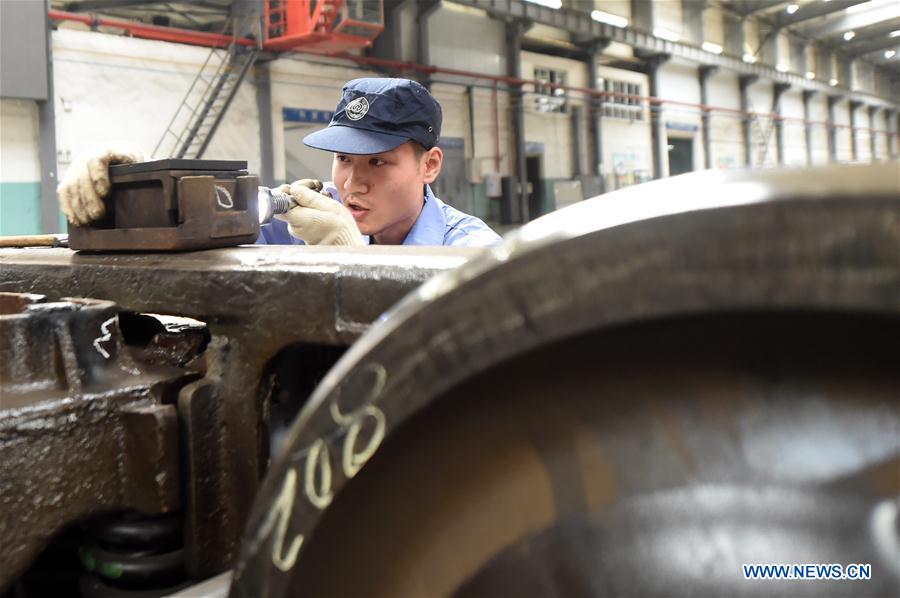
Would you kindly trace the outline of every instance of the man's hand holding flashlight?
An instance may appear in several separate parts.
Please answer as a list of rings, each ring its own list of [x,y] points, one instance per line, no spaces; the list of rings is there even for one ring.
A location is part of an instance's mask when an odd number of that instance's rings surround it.
[[[296,205],[286,213],[274,216],[286,222],[291,235],[311,245],[331,245],[360,246],[365,244],[352,215],[340,202],[336,201],[326,192],[322,193],[322,183],[314,179],[301,179],[289,185],[283,185],[278,190],[291,196]]]

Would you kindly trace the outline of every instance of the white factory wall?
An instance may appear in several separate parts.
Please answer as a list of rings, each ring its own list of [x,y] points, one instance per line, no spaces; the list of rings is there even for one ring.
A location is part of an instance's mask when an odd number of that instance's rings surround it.
[[[835,132],[836,160],[840,162],[848,162],[852,161],[851,145],[851,131],[849,127],[849,101],[840,101],[834,107],[834,123],[836,126]]]
[[[886,111],[882,109],[877,112],[875,121],[877,130],[876,137],[876,156],[879,161],[883,161],[887,159],[889,155],[890,149],[887,133],[890,123]]]
[[[829,137],[827,125],[828,118],[827,99],[823,94],[814,94],[810,100],[810,119],[813,123],[812,128],[812,164],[817,165],[826,164],[829,160],[828,137]]]
[[[581,106],[583,115],[587,106],[583,94],[569,93],[567,99],[568,111],[564,113],[551,113],[539,111],[539,96],[533,93],[527,93],[524,97],[526,142],[543,144],[544,149],[543,162],[543,177],[549,179],[569,178],[573,176],[576,160],[581,162],[582,173],[587,167],[586,160],[587,146],[581,156],[574,155],[571,108],[577,106]],[[523,78],[535,79],[535,68],[549,69],[565,72],[567,86],[584,88],[589,86],[585,65],[580,61],[522,51],[521,66]],[[585,143],[588,143],[586,133],[587,124],[585,120],[580,124],[584,133]]]
[[[95,144],[111,140],[126,140],[136,144],[149,154],[155,148],[211,50],[206,48],[63,28],[53,32],[53,50],[57,145],[60,175],[78,153]],[[257,172],[259,165],[259,122],[253,83],[244,81],[203,157],[209,159],[247,159],[250,171]]]
[[[803,101],[801,91],[788,90],[781,95],[781,113],[784,119],[783,124],[784,158],[783,164],[789,166],[802,166],[807,164]]]
[[[869,162],[871,158],[870,137],[870,123],[866,107],[860,106],[854,109],[852,106],[849,108],[852,112],[856,128],[855,128],[856,154],[855,161],[864,162]]]
[[[756,114],[751,119],[751,165],[755,167],[768,166],[773,166],[777,164],[775,129],[773,121],[770,116],[773,111],[772,101],[773,97],[772,83],[768,81],[759,81],[748,88],[749,111]]]
[[[692,105],[668,103],[663,104],[661,118],[665,124],[667,137],[675,137],[693,140],[693,170],[703,169],[704,159],[700,130],[701,122],[701,113],[698,107],[701,98],[696,65],[671,60],[661,67],[658,74],[659,98]],[[668,175],[667,153],[664,155],[663,175]]]
[[[600,171],[606,182],[606,189],[616,189],[642,181],[652,177],[651,131],[649,121],[649,111],[645,106],[643,110],[643,118],[639,120],[618,119],[605,116],[602,121],[602,136],[603,152]],[[644,96],[649,95],[649,83],[647,75],[598,65],[597,71],[598,77],[611,79],[640,85]]]
[[[703,13],[703,28],[705,41],[707,41],[718,44],[724,47],[726,43],[725,38],[723,10],[719,6],[707,5],[706,9]]]
[[[0,102],[0,169],[0,234],[7,235],[38,231],[40,227],[41,178],[38,151],[38,110],[36,101],[4,98]]]
[[[428,17],[428,63],[436,66],[495,75],[506,75],[506,57],[505,24],[499,20],[485,18],[484,11],[452,3],[444,2]]]
[[[710,114],[710,140],[712,159],[711,164],[713,168],[732,168],[742,166],[744,162],[742,139],[741,118],[736,112],[715,111]],[[708,93],[710,104],[733,111],[740,110],[740,98],[738,86],[738,76],[734,73],[719,71],[708,80]]]
[[[682,32],[682,7],[681,2],[671,1],[653,2],[654,18],[654,23],[656,27],[660,27],[679,34]]]
[[[756,56],[760,62],[762,59],[760,45],[760,32],[758,22],[754,19],[745,19],[743,28],[744,34],[744,53]]]
[[[328,61],[316,58],[304,60],[289,56],[273,61],[269,66],[271,86],[274,183],[282,183],[291,178],[318,178],[324,180],[330,179],[332,157],[329,153],[305,147],[301,139],[307,134],[322,128],[324,124],[304,123],[285,123],[282,112],[286,108],[332,112],[341,97],[343,85],[348,81],[356,78],[379,75],[371,71],[361,69],[344,62]]]

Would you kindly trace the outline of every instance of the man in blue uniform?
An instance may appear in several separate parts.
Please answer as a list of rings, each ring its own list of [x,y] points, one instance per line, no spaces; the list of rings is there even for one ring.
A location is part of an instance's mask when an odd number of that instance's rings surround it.
[[[500,242],[500,237],[478,218],[462,213],[434,196],[430,186],[440,173],[443,155],[438,143],[442,119],[441,106],[423,86],[412,80],[384,78],[364,78],[348,82],[329,126],[304,138],[306,146],[335,153],[331,181],[320,194],[313,187],[313,181],[304,179],[282,189],[291,193],[298,206],[263,228],[257,244],[295,243],[352,245],[375,244],[490,246]]]
[[[258,244],[311,244],[352,245],[379,244],[489,246],[498,244],[501,238],[479,219],[461,212],[437,199],[429,186],[440,173],[443,155],[437,144],[440,134],[442,114],[440,105],[423,86],[411,80],[386,78],[364,78],[348,82],[329,126],[306,137],[305,145],[334,153],[332,180],[320,193],[310,178],[283,187],[294,199],[298,205],[261,230]],[[111,164],[140,162],[146,159],[141,150],[125,142],[93,149],[72,164],[58,187],[60,206],[73,226],[84,225],[103,216],[104,206],[102,199],[110,190],[108,168]]]

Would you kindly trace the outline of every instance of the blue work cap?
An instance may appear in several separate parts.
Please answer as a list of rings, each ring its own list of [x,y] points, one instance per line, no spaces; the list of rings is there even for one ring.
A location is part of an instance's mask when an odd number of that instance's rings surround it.
[[[440,105],[424,86],[414,81],[396,78],[363,78],[350,81],[343,87],[343,95],[327,128],[306,136],[303,141],[306,146],[337,153],[358,155],[375,154],[392,150],[407,141],[414,140],[429,150],[436,145],[439,137],[442,120],[442,111]]]

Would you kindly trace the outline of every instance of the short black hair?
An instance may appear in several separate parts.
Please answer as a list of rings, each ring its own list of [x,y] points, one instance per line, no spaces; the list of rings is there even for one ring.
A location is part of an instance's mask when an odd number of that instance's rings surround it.
[[[419,160],[424,155],[427,150],[422,144],[414,140],[409,140],[413,148],[416,159]]]

